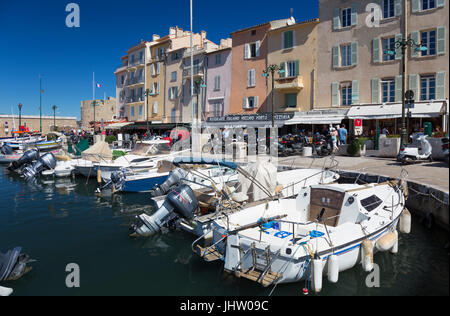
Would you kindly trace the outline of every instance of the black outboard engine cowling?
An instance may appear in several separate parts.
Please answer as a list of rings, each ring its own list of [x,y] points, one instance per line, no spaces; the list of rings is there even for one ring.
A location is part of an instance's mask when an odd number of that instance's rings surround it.
[[[149,236],[158,232],[163,226],[167,226],[174,220],[178,218],[182,218],[190,220],[194,217],[194,213],[198,206],[198,201],[192,189],[187,185],[181,185],[174,188],[170,189],[164,202],[160,209],[158,210],[151,216],[144,214],[137,216],[138,222],[130,227],[131,236]]]
[[[0,148],[0,153],[4,155],[12,155],[14,151],[9,145],[5,144]]]
[[[15,170],[19,168],[28,164],[30,164],[34,161],[39,159],[39,153],[38,149],[30,149],[25,152],[17,161],[13,161],[9,168],[11,170]]]
[[[31,270],[31,267],[28,267],[27,264],[34,261],[29,259],[29,256],[25,254],[21,254],[21,247],[17,247],[12,250],[10,250],[4,254],[0,251],[0,282],[3,281],[16,280],[23,276],[23,275]]]
[[[172,187],[180,183],[181,179],[186,178],[187,174],[186,170],[179,168],[177,168],[170,172],[170,173],[166,181],[160,185],[157,184],[150,192],[151,197],[156,197],[165,195],[169,190]]]
[[[32,165],[31,167],[26,167],[24,170],[24,176],[27,178],[31,178],[35,176],[45,170],[55,169],[56,165],[56,159],[52,153],[47,153],[39,158],[37,162]]]

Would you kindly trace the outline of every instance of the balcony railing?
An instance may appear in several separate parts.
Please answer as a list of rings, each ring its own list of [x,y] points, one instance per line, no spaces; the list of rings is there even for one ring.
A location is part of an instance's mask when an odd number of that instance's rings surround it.
[[[145,62],[144,59],[141,59],[132,61],[130,60],[128,64],[128,67],[134,67],[140,65],[144,65]]]
[[[126,103],[131,103],[140,102],[144,101],[144,97],[142,96],[130,96],[126,98]]]
[[[199,65],[194,65],[193,70],[193,76],[196,77],[200,77],[204,75],[203,71],[203,67],[202,67]],[[185,78],[189,79],[191,75],[191,67],[189,66],[185,66],[183,70],[183,78]]]
[[[142,78],[129,78],[128,80],[127,78],[126,85],[142,84],[144,83],[144,79]]]
[[[300,90],[305,87],[304,86],[303,81],[303,77],[301,76],[294,76],[296,77],[279,78],[275,80],[275,83],[274,88],[277,90],[285,90],[287,89]]]

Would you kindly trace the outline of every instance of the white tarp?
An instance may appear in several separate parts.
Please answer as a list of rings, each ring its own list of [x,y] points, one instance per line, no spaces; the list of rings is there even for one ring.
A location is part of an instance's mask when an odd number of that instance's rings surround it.
[[[277,168],[272,164],[268,162],[258,162],[249,164],[245,170],[261,184],[265,188],[270,192],[272,196],[275,194],[275,190],[277,185]],[[239,174],[238,179],[239,187],[236,192],[238,192],[239,200],[246,200],[244,196],[247,196],[249,202],[257,201],[268,197],[268,195],[256,185],[255,185],[251,179],[249,179],[241,174]]]
[[[107,161],[112,160],[112,152],[107,143],[103,141],[97,141],[93,146],[82,152],[82,158],[93,162]]]
[[[368,120],[372,119],[381,119],[402,118],[402,103],[397,103],[395,104],[370,105],[352,106],[346,116],[350,119],[364,119]],[[412,118],[421,118],[438,117],[443,114],[445,102],[419,103],[415,103],[414,108],[409,109]],[[405,109],[405,113],[407,113],[408,109]]]

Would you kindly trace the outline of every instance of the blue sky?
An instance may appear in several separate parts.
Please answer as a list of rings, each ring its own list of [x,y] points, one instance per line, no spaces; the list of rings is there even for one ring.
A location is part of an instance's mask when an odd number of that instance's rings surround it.
[[[0,75],[0,114],[18,114],[18,102],[23,104],[22,113],[39,115],[39,75],[42,74],[42,87],[44,91],[42,101],[42,110],[44,115],[53,115],[51,108],[54,104],[58,106],[57,115],[80,117],[80,101],[92,98],[92,73],[95,72],[95,81],[103,86],[96,89],[96,98],[103,98],[105,92],[107,96],[115,96],[115,78],[113,72],[120,64],[120,58],[131,47],[143,40],[151,40],[152,34],[167,35],[170,26],[178,26],[186,30],[190,29],[189,14],[189,0],[160,1],[148,0],[111,1],[103,0],[27,0],[23,1],[11,0],[0,0],[0,36],[2,45],[0,51],[1,68]],[[205,30],[209,39],[217,43],[235,30],[290,16],[290,7],[294,10],[293,16],[299,21],[318,17],[318,0],[279,0],[275,1],[257,0],[194,0],[194,32]],[[80,9],[80,28],[68,28],[64,23],[69,12],[65,11],[66,5],[72,2],[78,4]]]

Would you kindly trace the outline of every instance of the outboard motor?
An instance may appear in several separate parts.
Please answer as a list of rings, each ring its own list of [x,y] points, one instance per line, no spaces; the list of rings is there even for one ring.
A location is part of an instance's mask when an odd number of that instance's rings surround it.
[[[45,170],[55,169],[57,161],[52,153],[47,153],[39,158],[38,161],[31,166],[26,167],[24,170],[24,176],[27,178],[31,178],[35,176]]]
[[[170,172],[170,173],[168,177],[165,182],[160,185],[157,184],[150,192],[151,197],[156,197],[166,195],[170,188],[179,183],[180,183],[181,179],[186,178],[187,174],[188,174],[184,169],[180,168],[177,168]]]
[[[0,148],[0,153],[4,155],[11,155],[15,152],[13,150],[9,145],[5,144]]]
[[[10,250],[4,254],[0,251],[0,282],[3,281],[17,280],[18,279],[31,270],[31,267],[27,266],[27,264],[35,260],[30,260],[29,256],[21,253],[22,247],[17,247],[12,250]]]
[[[164,226],[169,226],[172,222],[180,217],[189,220],[193,219],[195,210],[198,208],[198,201],[192,189],[187,185],[181,185],[174,188],[170,189],[164,202],[160,209],[158,210],[151,216],[144,214],[137,216],[138,222],[130,227],[131,232],[130,236],[149,236],[156,233]]]
[[[31,149],[27,151],[16,161],[13,161],[11,165],[9,167],[10,170],[16,170],[19,168],[28,164],[30,164],[34,161],[39,159],[39,153],[38,149]]]

